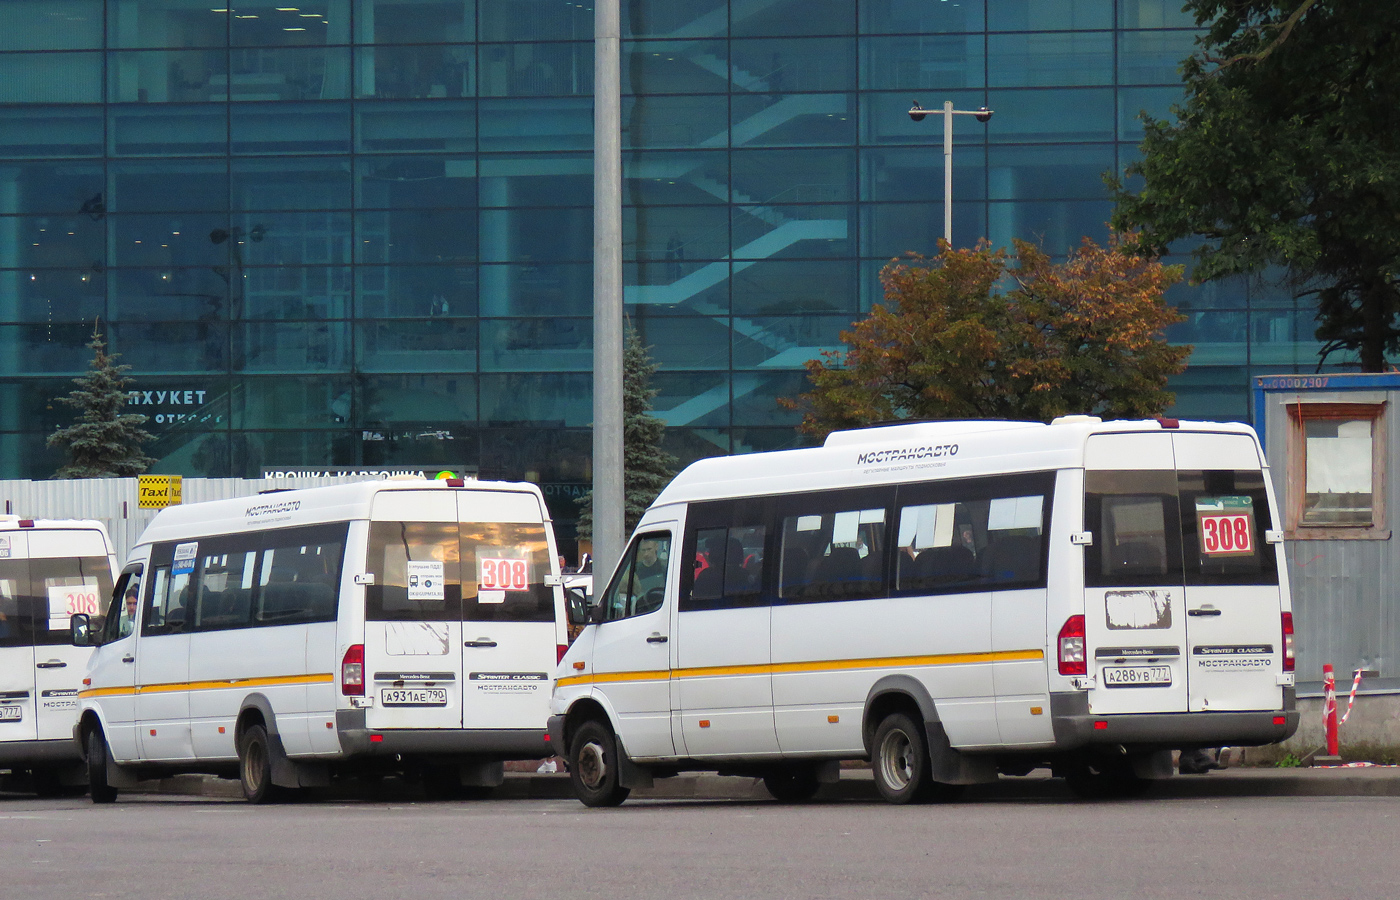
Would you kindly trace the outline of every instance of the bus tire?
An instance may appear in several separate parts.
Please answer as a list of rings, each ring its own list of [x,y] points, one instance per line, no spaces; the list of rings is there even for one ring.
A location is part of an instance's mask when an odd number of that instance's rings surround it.
[[[568,760],[572,785],[580,801],[590,807],[611,807],[620,805],[630,795],[630,789],[621,786],[619,757],[615,735],[607,724],[592,719],[583,723],[575,733],[571,742]]]
[[[92,802],[96,804],[109,804],[116,800],[119,791],[108,783],[107,772],[108,751],[104,735],[100,727],[93,727],[87,733],[86,749],[89,786],[89,792]]]
[[[271,747],[266,728],[261,724],[252,724],[242,734],[238,743],[240,781],[245,799],[252,804],[272,803],[281,798],[281,789],[272,783]]]
[[[787,803],[801,803],[811,800],[816,794],[820,787],[816,771],[810,766],[798,764],[774,770],[763,776],[764,787],[777,801]]]
[[[933,780],[927,740],[922,723],[902,711],[885,716],[877,727],[873,743],[872,766],[876,787],[886,801],[895,804],[953,801],[963,793],[964,785],[940,783]]]

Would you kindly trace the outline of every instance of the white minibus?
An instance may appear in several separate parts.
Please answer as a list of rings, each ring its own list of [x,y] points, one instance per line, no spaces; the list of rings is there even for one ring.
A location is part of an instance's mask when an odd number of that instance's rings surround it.
[[[989,421],[906,424],[830,434],[823,447],[702,460],[682,471],[649,509],[557,673],[550,725],[554,745],[566,747],[575,790],[586,805],[614,805],[656,776],[697,769],[760,777],[778,799],[807,799],[848,760],[870,760],[878,790],[890,802],[953,798],[964,786],[1049,766],[1083,796],[1124,795],[1173,772],[1171,750],[1278,742],[1296,730],[1291,615],[1276,508],[1258,439],[1247,425],[1156,421],[1107,421],[1076,415],[1049,424]]]
[[[95,642],[74,735],[84,749],[94,802],[109,802],[141,778],[182,771],[240,777],[247,800],[264,803],[292,788],[326,785],[333,777],[396,775],[421,778],[430,795],[455,796],[500,784],[505,760],[553,756],[546,729],[552,672],[568,641],[552,526],[540,491],[535,485],[418,478],[269,492],[252,497],[170,507],[154,517],[119,575],[115,596],[140,596],[135,622],[121,609],[102,622],[74,617],[72,642]]]
[[[117,560],[105,528],[97,521],[25,519],[0,515],[0,773],[0,788],[32,789],[45,796],[85,783],[86,773],[72,735],[82,677],[90,651],[73,647],[69,640],[69,618],[74,613],[105,614]]]

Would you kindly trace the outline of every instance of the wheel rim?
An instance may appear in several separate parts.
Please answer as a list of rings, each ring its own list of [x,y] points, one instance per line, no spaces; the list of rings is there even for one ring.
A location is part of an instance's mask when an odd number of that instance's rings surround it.
[[[262,774],[264,766],[265,755],[262,744],[257,741],[251,741],[246,749],[244,764],[244,779],[251,791],[256,792],[261,788]]]
[[[607,776],[607,764],[605,760],[603,748],[597,742],[587,742],[580,748],[577,763],[577,769],[581,782],[590,789],[597,789],[602,786]]]
[[[912,782],[914,771],[912,745],[907,735],[902,731],[897,729],[890,732],[885,738],[880,747],[880,769],[884,782],[895,791],[902,791]]]

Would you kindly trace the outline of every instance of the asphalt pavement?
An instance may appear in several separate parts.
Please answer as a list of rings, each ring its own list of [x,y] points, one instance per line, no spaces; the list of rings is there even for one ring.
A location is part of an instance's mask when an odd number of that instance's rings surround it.
[[[1316,797],[1400,797],[1400,766],[1288,767],[1284,768],[1231,767],[1199,775],[1179,775],[1154,783],[1147,796],[1153,798],[1269,797],[1305,796]],[[759,779],[699,773],[687,773],[655,781],[653,788],[633,790],[630,799],[771,800]],[[962,799],[966,802],[982,799],[1073,799],[1062,779],[1052,778],[1046,769],[1020,777],[1002,776],[997,783],[970,786]],[[508,772],[504,784],[491,793],[492,799],[570,799],[574,797],[567,773],[543,774]],[[189,775],[142,783],[138,789],[126,793],[191,795],[214,798],[241,798],[241,787],[235,780]],[[416,798],[419,788],[391,778],[375,783],[351,782],[318,791],[328,799],[396,800]],[[840,782],[822,786],[817,801],[878,802],[879,798],[869,769],[843,769]]]

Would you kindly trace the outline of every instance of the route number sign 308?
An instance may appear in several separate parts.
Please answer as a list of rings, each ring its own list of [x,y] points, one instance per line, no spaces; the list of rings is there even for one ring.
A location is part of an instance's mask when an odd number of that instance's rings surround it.
[[[1249,554],[1254,552],[1252,540],[1252,516],[1245,514],[1238,515],[1204,515],[1200,517],[1202,550],[1207,555],[1237,554]]]
[[[528,560],[523,558],[479,558],[478,586],[484,590],[525,591],[529,589],[529,569]]]

